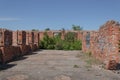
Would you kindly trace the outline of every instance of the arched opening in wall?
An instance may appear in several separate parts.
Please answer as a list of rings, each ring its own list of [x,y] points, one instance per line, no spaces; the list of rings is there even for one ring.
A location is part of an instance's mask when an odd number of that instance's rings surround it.
[[[86,37],[86,47],[89,48],[90,48],[90,32],[87,32]]]
[[[0,45],[3,45],[3,35],[1,31],[0,34]]]
[[[3,64],[4,63],[2,51],[0,49],[0,64]]]
[[[54,32],[53,35],[54,37],[61,36],[61,33],[59,32]]]

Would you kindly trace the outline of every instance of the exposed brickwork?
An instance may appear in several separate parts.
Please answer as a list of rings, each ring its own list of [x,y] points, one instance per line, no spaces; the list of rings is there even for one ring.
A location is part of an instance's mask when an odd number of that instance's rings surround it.
[[[4,29],[0,29],[0,46],[7,46],[12,45],[12,31],[11,31]]]
[[[115,69],[115,65],[117,65],[117,64],[119,61],[119,46],[120,38],[119,40],[120,32],[120,24],[118,22],[112,21],[108,21],[108,22],[104,24],[104,25],[100,27],[99,31],[96,32],[92,31],[90,33],[89,38],[91,39],[87,39],[88,34],[85,32],[83,32],[83,39],[82,43],[83,41],[82,49],[83,47],[83,52],[92,52],[93,56],[94,56],[98,59],[102,61],[103,61],[106,66],[107,69]],[[89,45],[86,44],[89,43]],[[114,61],[115,64],[113,64]]]
[[[34,51],[38,49],[39,45],[39,41],[43,39],[44,35],[45,32],[47,33],[49,37],[53,37],[59,34],[60,32],[61,36],[61,40],[62,38],[64,41],[65,35],[69,32],[73,32],[77,35],[75,36],[77,40],[82,40],[82,51],[85,52],[91,52],[94,57],[102,61],[105,65],[106,69],[116,69],[117,64],[119,63],[120,57],[120,24],[117,22],[113,21],[109,21],[103,25],[103,27],[102,25],[98,31],[43,31],[38,32],[34,31],[35,32],[29,31],[12,31],[4,29],[0,29],[0,62],[6,62],[14,58],[15,57],[22,55],[24,55],[30,52],[30,51]]]
[[[43,30],[42,32],[41,30],[39,33],[39,40],[43,40],[44,34]]]
[[[119,52],[118,47],[119,38],[118,35],[119,37],[119,32],[120,24],[116,23],[118,22],[112,21],[108,21],[107,23],[102,26],[99,30],[98,41],[96,48],[97,48],[96,51],[96,52],[100,52],[98,53],[99,55],[99,59],[100,57],[103,61],[104,59],[105,64],[107,64],[107,65],[112,61],[116,62],[114,61],[116,61],[117,64],[119,60],[119,54],[118,56]],[[106,66],[107,68],[110,66]]]
[[[12,31],[4,29],[0,29],[0,62],[3,62],[4,63],[10,60],[11,60],[16,57],[27,54],[32,51],[34,51],[38,49],[39,37],[39,36],[38,32],[24,31]]]
[[[46,32],[47,33],[49,37],[53,37],[60,33],[61,35],[61,39],[64,40],[65,36],[68,32],[73,32],[77,35],[75,36],[77,40],[82,40],[82,31],[67,31],[57,30],[59,31],[40,31],[39,33],[40,35],[39,36],[40,40],[42,40],[44,36],[44,33]]]
[[[31,49],[30,45],[20,45],[20,49],[21,55],[24,55],[29,53],[30,51],[31,53]]]
[[[83,32],[82,43],[82,51],[85,52],[90,52],[90,40],[91,32],[89,31],[85,31]]]
[[[25,46],[26,42],[26,32],[24,31],[13,31],[13,35],[12,39],[13,37],[12,42],[13,40],[12,44],[15,45],[23,45],[24,44]]]
[[[6,62],[12,60],[14,56],[13,53],[13,47],[11,46],[3,46],[5,47],[0,47],[0,48],[2,52],[2,62]]]
[[[34,43],[38,49],[39,46],[39,40],[40,42],[39,37],[39,32],[34,32]]]

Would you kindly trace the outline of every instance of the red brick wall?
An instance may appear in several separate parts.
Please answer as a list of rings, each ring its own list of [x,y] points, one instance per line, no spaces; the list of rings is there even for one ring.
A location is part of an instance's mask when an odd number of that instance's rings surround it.
[[[24,44],[25,46],[26,42],[26,32],[24,31],[17,31],[18,40],[18,44],[21,44],[19,45]]]
[[[85,52],[91,52],[93,56],[94,56],[98,59],[102,61],[106,64],[106,68],[109,69],[113,69],[113,62],[115,63],[114,66],[119,62],[120,55],[119,57],[120,51],[120,24],[117,22],[113,21],[109,21],[102,26],[100,28],[98,31],[58,31],[59,32],[61,33],[61,38],[64,39],[66,33],[69,32],[74,32],[76,33],[76,37],[78,40],[82,40],[82,51]],[[37,49],[38,47],[39,40],[42,40],[44,36],[44,31],[42,32],[23,31],[13,31],[13,32],[9,30],[4,29],[0,29],[0,51],[2,52],[4,61],[7,61],[11,59],[15,56],[21,55],[19,53],[25,54],[32,50],[33,51]],[[54,33],[57,32],[57,31],[47,31],[48,36],[50,37],[54,37]],[[13,43],[13,47],[12,45]],[[1,61],[1,57],[0,59]]]
[[[34,44],[32,46],[33,51],[37,50],[39,47],[39,32],[34,32]]]
[[[12,31],[4,29],[0,29],[0,46],[7,46],[12,45]]]
[[[118,47],[119,37],[120,24],[116,23],[118,22],[112,21],[108,21],[107,23],[102,26],[99,30],[99,35],[96,37],[98,38],[97,41],[97,45],[95,51],[96,49],[96,54],[100,54],[98,55],[97,56],[97,57],[104,61],[105,64],[107,64],[110,62],[108,61],[115,60],[118,64],[119,58],[119,54],[118,56],[119,52],[118,48],[119,49]]]
[[[119,39],[120,35],[120,24],[117,22],[113,21],[109,21],[102,26],[100,28],[97,32],[95,31],[90,31],[90,45],[88,48],[86,44],[87,42],[86,40],[87,32],[83,32],[82,47],[83,52],[92,52],[93,56],[94,56],[98,59],[102,61],[103,61],[104,64],[106,64],[106,68],[109,69],[113,69],[114,67],[110,65],[112,63],[110,62],[118,63],[119,61],[120,55],[119,57],[120,52],[119,51],[120,47],[119,49],[120,37]]]
[[[5,47],[0,47],[0,48],[2,52],[2,56],[3,62],[6,62],[12,60],[14,56],[13,51],[13,47],[11,46],[3,46]]]
[[[13,31],[13,37],[12,38],[13,42],[12,43],[14,46],[19,45],[23,45],[24,44],[25,46],[26,42],[26,32],[24,31]]]
[[[82,33],[82,31],[78,31],[77,34],[78,35],[77,38],[78,40],[82,40],[83,31]]]
[[[91,32],[89,31],[83,31],[82,44],[82,51],[85,52],[90,52],[90,40]]]
[[[27,45],[35,43],[34,42],[34,32],[30,31],[27,31],[26,34],[26,43]]]
[[[42,40],[44,36],[44,33],[46,32],[47,33],[49,37],[54,37],[54,34],[57,33],[61,33],[61,38],[63,41],[65,37],[65,33],[66,34],[69,32],[73,32],[77,35],[75,36],[77,40],[82,40],[82,31],[41,31],[39,33],[40,35],[39,36],[40,40]]]
[[[61,39],[64,40],[65,33],[64,29],[62,32],[61,30]]]
[[[38,32],[34,32],[34,44],[38,44],[39,42],[39,33]]]
[[[44,34],[44,32],[39,32],[39,40],[43,40]]]
[[[13,31],[12,33],[13,35],[12,40],[12,44],[13,46],[17,46],[18,44],[17,31]]]

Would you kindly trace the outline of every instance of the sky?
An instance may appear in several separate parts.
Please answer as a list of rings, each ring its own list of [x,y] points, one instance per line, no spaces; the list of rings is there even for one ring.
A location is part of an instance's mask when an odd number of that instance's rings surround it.
[[[104,24],[106,21],[111,20],[115,20],[119,22],[120,22],[120,0],[0,0],[0,28],[6,28],[12,30],[29,30],[34,29],[43,30],[47,28],[49,28],[52,30],[59,30],[63,28],[67,30],[69,30],[71,29],[73,24],[76,25],[82,26],[84,30],[98,30],[100,26]]]

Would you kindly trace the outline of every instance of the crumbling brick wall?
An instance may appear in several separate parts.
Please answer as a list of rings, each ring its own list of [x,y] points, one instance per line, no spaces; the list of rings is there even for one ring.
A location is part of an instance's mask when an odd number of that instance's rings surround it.
[[[26,32],[24,31],[13,31],[13,35],[12,40],[13,41],[12,44],[15,45],[25,45],[26,43]]]
[[[98,31],[91,31],[90,34],[90,51],[92,54],[92,55],[96,57],[96,53],[95,55],[96,52],[96,48],[95,50],[97,43],[97,41]]]
[[[39,36],[40,38],[39,34],[41,34],[39,32],[35,32],[34,30],[34,32],[30,31],[27,31],[26,38],[26,44],[29,45],[30,45],[31,51],[34,51],[38,49],[39,47],[39,38],[40,40]]]
[[[120,24],[118,22],[111,20],[113,21],[109,21],[102,26],[100,28],[98,31],[46,31],[49,37],[54,37],[55,34],[59,32],[60,34],[61,32],[61,38],[64,39],[66,34],[69,32],[74,32],[76,35],[76,39],[81,40],[82,40],[82,51],[85,52],[91,52],[93,56],[102,61],[106,64],[106,68],[109,69],[115,69],[115,67],[119,61],[120,55],[119,57],[120,51]],[[2,60],[6,62],[6,61],[11,60],[14,56],[18,56],[20,54],[15,54],[18,53],[20,50],[22,54],[23,53],[28,53],[29,51],[33,51],[37,49],[39,47],[35,45],[39,43],[39,40],[42,40],[44,36],[45,31],[40,32],[24,31],[13,31],[13,32],[9,30],[4,29],[0,29],[0,61]],[[1,57],[2,54],[2,59]]]
[[[82,42],[82,38],[83,32],[82,31],[78,31],[77,34],[77,40],[81,40]]]
[[[44,34],[43,30],[42,32],[41,30],[39,33],[39,39],[40,41],[43,40]]]
[[[46,32],[49,37],[53,37],[57,35],[58,34],[62,35],[61,36],[61,39],[64,40],[65,36],[68,32],[72,32],[76,34],[75,37],[77,40],[82,40],[82,31],[70,31],[60,30],[62,31],[58,30],[60,31],[40,31],[39,33],[40,35],[39,36],[40,40],[42,40],[44,36],[44,32],[45,34]]]
[[[91,52],[93,55],[94,56],[98,59],[102,61],[103,61],[103,62],[106,66],[107,69],[115,69],[115,67],[119,61],[119,49],[120,37],[119,39],[120,35],[120,25],[119,23],[112,20],[113,21],[109,21],[102,26],[100,28],[97,32],[95,31],[90,31],[89,33],[87,32],[83,32],[82,47],[83,52]],[[113,62],[115,63],[110,63]],[[110,66],[113,65],[115,66]]]
[[[5,29],[0,29],[0,46],[7,46],[12,45],[12,31]]]
[[[96,42],[97,44],[95,48],[96,52],[95,54],[98,54],[96,56],[100,59],[104,61],[104,62],[107,66],[105,67],[109,68],[109,62],[111,61],[115,61],[117,64],[119,61],[119,57],[118,53],[119,55],[119,50],[117,49],[119,49],[118,45],[119,41],[119,36],[120,24],[117,22],[113,21],[109,21],[103,25],[99,30]]]
[[[89,31],[83,31],[82,44],[82,51],[88,53],[86,52],[90,52],[90,40],[91,32]]]
[[[4,62],[11,60],[13,56],[12,43],[12,31],[5,29],[0,29],[0,49],[1,55],[0,56],[2,57],[0,57],[3,63]]]
[[[28,49],[27,50],[26,39],[26,31],[22,31],[16,30],[18,31],[13,31],[13,38],[12,36],[13,40],[13,44],[12,42],[13,46],[14,50],[15,49],[13,53],[15,57],[21,55],[27,54],[27,53],[31,51]]]
[[[33,50],[37,50],[39,47],[39,33],[35,31],[34,33],[33,31],[34,35],[34,41],[33,46]]]

